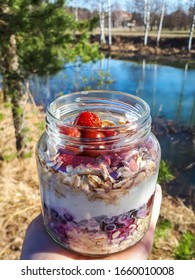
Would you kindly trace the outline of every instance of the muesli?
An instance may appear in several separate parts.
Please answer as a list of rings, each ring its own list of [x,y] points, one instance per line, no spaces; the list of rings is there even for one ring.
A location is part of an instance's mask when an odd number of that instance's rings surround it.
[[[108,150],[100,147],[105,146],[104,137],[118,136],[114,128],[116,124],[111,120],[101,120],[98,115],[90,112],[82,112],[75,119],[73,123],[75,127],[58,126],[58,132],[67,136],[76,138],[81,143],[76,147],[69,145],[53,145],[49,139],[40,145],[37,160],[40,182],[44,221],[48,232],[56,241],[65,247],[82,254],[99,256],[117,252],[125,249],[133,245],[141,239],[147,230],[149,225],[154,195],[158,172],[158,164],[159,158],[157,145],[153,137],[149,136],[147,140],[143,143],[128,147],[117,146],[117,141],[121,141],[121,136],[116,140],[110,141]],[[82,139],[99,140],[93,145],[97,145],[97,149],[87,149],[85,143],[83,144]],[[127,120],[120,120],[117,125],[130,122]],[[44,137],[48,138],[45,133]]]

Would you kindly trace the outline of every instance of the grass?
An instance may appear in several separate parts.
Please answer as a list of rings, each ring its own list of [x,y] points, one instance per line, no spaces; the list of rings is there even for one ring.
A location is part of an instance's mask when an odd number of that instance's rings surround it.
[[[128,28],[113,28],[112,31],[112,35],[128,36],[144,36],[144,30],[140,29],[142,28],[137,28],[133,30],[131,30]],[[188,38],[189,36],[189,30],[175,30],[163,29],[161,34],[161,38],[176,38],[174,37],[181,38]],[[149,36],[154,37],[158,36],[157,35],[157,30],[153,30],[149,32]],[[100,34],[100,31],[98,27],[93,33],[95,35]],[[107,36],[107,31],[106,34]]]
[[[191,234],[193,233],[188,231],[186,232],[184,232],[178,246],[177,247],[175,251],[175,258],[178,260],[190,260],[195,258],[195,235]]]
[[[4,114],[0,113],[0,122],[4,120]]]
[[[172,228],[172,224],[170,220],[166,219],[162,219],[164,220],[158,222],[155,233],[155,238],[166,238],[170,232],[171,228]]]
[[[158,180],[158,181],[160,184],[163,183],[168,183],[174,179],[175,178],[172,172],[170,167],[170,163],[168,161],[162,160],[161,159],[160,166]]]

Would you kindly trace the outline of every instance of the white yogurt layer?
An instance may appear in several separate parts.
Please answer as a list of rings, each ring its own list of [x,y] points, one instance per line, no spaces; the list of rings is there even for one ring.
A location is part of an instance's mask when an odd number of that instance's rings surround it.
[[[70,188],[65,186],[60,181],[57,174],[52,174],[51,178],[48,174],[44,178],[40,175],[41,190],[42,200],[50,207],[58,211],[58,213],[62,215],[65,209],[67,211],[73,216],[75,221],[78,222],[84,219],[88,219],[99,216],[104,215],[111,217],[117,215],[117,216],[125,212],[127,212],[133,209],[137,209],[147,202],[155,190],[157,178],[157,174],[150,177],[134,187],[134,186],[127,191],[129,192],[118,198],[117,203],[108,202],[103,200],[104,199],[89,200],[87,196],[84,192],[77,190],[70,190]],[[57,196],[54,190],[56,185],[58,185],[60,189],[64,189],[69,191],[64,191],[65,196]],[[46,179],[48,175],[50,178]]]

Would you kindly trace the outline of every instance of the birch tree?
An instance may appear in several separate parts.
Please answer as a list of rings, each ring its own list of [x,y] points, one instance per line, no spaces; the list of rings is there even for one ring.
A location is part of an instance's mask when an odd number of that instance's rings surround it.
[[[112,43],[112,20],[111,15],[112,17],[111,5],[111,1],[109,0],[107,0],[108,17],[108,42],[111,47]]]
[[[193,36],[195,25],[195,2],[194,2],[192,10],[193,11],[192,20],[190,32],[188,46],[188,50],[190,53],[192,46],[192,42]]]
[[[159,26],[157,36],[157,46],[159,46],[160,39],[162,30],[164,17],[165,11],[165,0],[163,0],[161,13]]]
[[[69,5],[73,5],[73,11],[75,19],[75,21],[79,22],[78,21],[78,16],[79,18],[78,12],[78,8],[79,10],[78,5],[78,1],[76,0],[68,0],[67,3]]]
[[[150,26],[150,21],[151,5],[150,0],[144,0],[144,23],[145,27],[144,42],[145,47],[148,43],[148,37]]]
[[[98,0],[98,8],[99,12],[100,26],[100,42],[101,44],[105,44],[106,43],[105,34],[105,5],[104,0]]]

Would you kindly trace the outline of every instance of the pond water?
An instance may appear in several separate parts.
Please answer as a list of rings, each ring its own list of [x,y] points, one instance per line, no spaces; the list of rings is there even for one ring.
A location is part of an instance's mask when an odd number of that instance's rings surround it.
[[[74,65],[68,64],[64,69],[54,76],[45,78],[33,77],[30,82],[30,88],[36,102],[46,107],[51,101],[59,95],[81,90],[92,89],[106,89],[127,92],[138,96],[145,100],[150,106],[153,119],[160,117],[166,120],[170,120],[186,127],[193,127],[195,124],[195,63],[191,61],[189,62],[179,62],[151,61],[144,60],[136,61],[130,61],[107,58],[95,63],[79,64]],[[170,135],[165,134],[158,137],[162,148],[162,158],[170,161],[172,169],[180,173],[176,180],[169,188],[170,193],[184,198],[190,195],[194,196],[195,202],[195,165],[189,168],[189,165],[195,162],[195,145],[193,137],[187,132]]]
[[[94,63],[89,63],[81,65],[67,65],[64,69],[54,76],[45,78],[37,78],[32,80],[31,89],[36,101],[43,104],[46,107],[55,97],[61,93],[66,93],[88,89],[108,89],[126,92],[136,95],[144,99],[151,107],[152,116],[163,116],[164,118],[173,120],[186,125],[195,125],[195,66],[193,70],[190,63],[177,63],[178,68],[170,65],[161,65],[156,62],[151,63],[144,60],[137,62],[112,59],[108,58]]]

